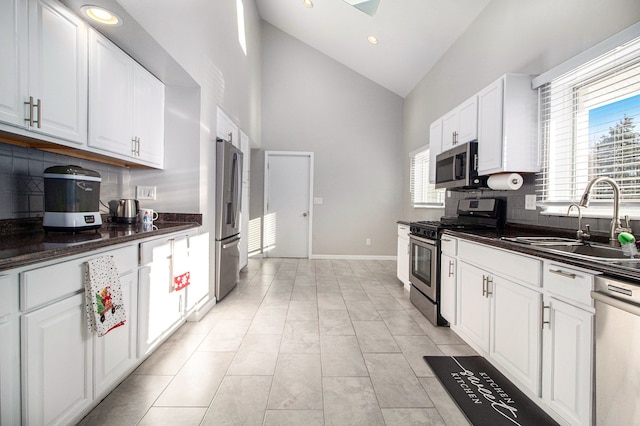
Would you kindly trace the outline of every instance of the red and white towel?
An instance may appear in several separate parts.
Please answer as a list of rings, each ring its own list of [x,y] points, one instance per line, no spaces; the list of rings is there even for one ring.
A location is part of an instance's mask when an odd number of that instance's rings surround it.
[[[123,301],[122,289],[116,265],[113,256],[104,256],[86,262],[85,277],[85,300],[89,331],[96,332],[99,337],[103,336],[113,329],[125,324],[126,318],[126,314]]]

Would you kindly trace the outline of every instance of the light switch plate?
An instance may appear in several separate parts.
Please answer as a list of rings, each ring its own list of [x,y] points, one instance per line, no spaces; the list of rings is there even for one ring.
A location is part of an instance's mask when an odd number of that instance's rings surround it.
[[[137,186],[136,189],[136,198],[139,200],[156,200],[156,187],[154,186]]]
[[[525,197],[525,210],[536,210],[536,195],[534,194],[526,194]]]
[[[323,203],[323,198],[319,197],[314,197],[314,199],[313,200],[315,205],[322,205]]]

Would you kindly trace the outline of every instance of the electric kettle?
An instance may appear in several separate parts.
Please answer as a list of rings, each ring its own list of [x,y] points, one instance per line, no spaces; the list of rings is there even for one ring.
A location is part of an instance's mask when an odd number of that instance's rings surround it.
[[[136,223],[139,210],[139,204],[138,200],[134,199],[120,199],[117,206],[115,220],[116,222],[121,223],[131,224]]]

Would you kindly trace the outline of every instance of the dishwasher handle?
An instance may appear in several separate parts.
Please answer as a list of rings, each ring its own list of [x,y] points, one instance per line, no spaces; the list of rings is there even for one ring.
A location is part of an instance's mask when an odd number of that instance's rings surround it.
[[[612,297],[597,291],[592,291],[591,295],[593,299],[622,310],[631,314],[638,316],[640,316],[640,306],[635,304]]]

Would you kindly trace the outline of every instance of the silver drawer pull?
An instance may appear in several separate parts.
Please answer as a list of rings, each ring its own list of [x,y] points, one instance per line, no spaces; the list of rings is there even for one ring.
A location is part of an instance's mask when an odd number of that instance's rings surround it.
[[[549,272],[571,279],[575,279],[577,275],[573,273],[568,273],[561,270],[551,270],[550,268]]]

